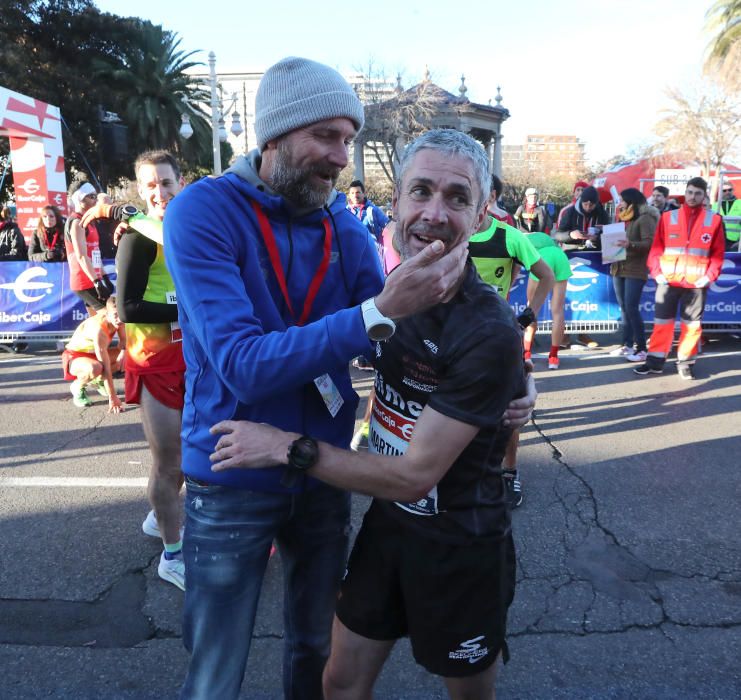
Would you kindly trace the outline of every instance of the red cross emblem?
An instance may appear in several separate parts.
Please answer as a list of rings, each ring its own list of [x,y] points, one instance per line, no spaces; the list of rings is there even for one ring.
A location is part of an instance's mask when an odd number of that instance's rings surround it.
[[[711,240],[711,235],[708,233],[703,233],[701,237],[701,241],[706,244],[710,242]]]

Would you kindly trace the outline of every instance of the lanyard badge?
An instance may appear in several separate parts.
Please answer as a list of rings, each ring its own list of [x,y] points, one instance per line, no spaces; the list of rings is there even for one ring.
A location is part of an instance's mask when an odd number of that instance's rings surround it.
[[[309,286],[301,314],[297,321],[288,292],[286,279],[273,232],[269,220],[258,203],[254,202],[252,204],[257,217],[261,232],[270,260],[275,275],[288,309],[297,326],[302,326],[307,322],[316,296],[328,270],[331,255],[332,231],[328,218],[324,217],[322,221],[325,233],[323,248],[323,257]],[[326,406],[332,417],[336,416],[344,402],[337,388],[328,374],[324,374],[313,380]]]

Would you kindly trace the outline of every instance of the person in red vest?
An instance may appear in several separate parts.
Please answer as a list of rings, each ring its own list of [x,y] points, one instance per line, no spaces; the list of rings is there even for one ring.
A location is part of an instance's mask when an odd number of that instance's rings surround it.
[[[83,227],[80,222],[84,213],[96,205],[98,200],[95,188],[88,182],[81,182],[79,186],[70,193],[70,201],[74,207],[74,211],[67,220],[64,231],[65,246],[70,272],[70,288],[83,302],[91,317],[105,307],[105,303],[114,290],[112,284],[104,272],[99,242],[99,234],[94,222],[90,223],[87,227]]]
[[[704,208],[703,203],[708,184],[702,177],[693,177],[687,183],[684,203],[680,209],[662,213],[647,260],[650,275],[656,280],[654,329],[649,340],[647,362],[633,369],[638,375],[660,374],[672,346],[676,313],[679,306],[681,331],[677,351],[677,367],[680,379],[694,380],[694,361],[702,331],[701,324],[708,287],[720,275],[724,254],[724,233],[722,217]]]

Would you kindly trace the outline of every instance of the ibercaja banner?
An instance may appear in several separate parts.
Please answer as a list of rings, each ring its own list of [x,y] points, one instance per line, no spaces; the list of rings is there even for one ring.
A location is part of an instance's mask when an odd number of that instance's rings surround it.
[[[28,243],[38,223],[40,208],[47,204],[55,205],[63,215],[67,215],[66,179],[64,165],[61,116],[59,108],[29,96],[12,91],[0,86],[0,137],[8,137],[10,142],[10,153],[16,202],[16,220]]]
[[[0,334],[18,332],[28,333],[73,331],[87,315],[84,306],[69,288],[69,269],[67,263],[46,263],[0,262]],[[604,324],[618,324],[620,317],[620,310],[616,299],[609,267],[601,262],[599,253],[568,252],[572,274],[568,282],[565,303],[565,318],[567,322],[577,322],[585,328],[604,329]],[[709,289],[703,320],[708,323],[733,325],[737,327],[741,324],[741,253],[726,253],[721,274]],[[527,272],[521,272],[511,290],[509,301],[516,313],[521,313],[526,305]],[[645,321],[651,324],[653,320],[656,285],[650,278],[644,288],[640,303],[640,310]],[[542,321],[551,321],[550,296],[538,317]],[[115,280],[114,260],[106,260],[103,267],[111,279]]]
[[[65,263],[44,263],[0,262],[0,336],[6,333],[56,333],[73,330],[88,316],[84,305],[70,289],[69,266]],[[111,279],[115,281],[115,268],[113,260],[104,261],[104,269]]]

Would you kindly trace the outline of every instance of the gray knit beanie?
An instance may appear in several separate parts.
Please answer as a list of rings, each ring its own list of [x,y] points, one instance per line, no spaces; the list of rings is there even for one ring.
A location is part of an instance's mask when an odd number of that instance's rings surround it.
[[[278,62],[266,71],[258,87],[255,102],[255,129],[258,147],[262,152],[267,142],[294,130],[327,119],[345,117],[353,121],[359,132],[364,123],[363,106],[352,88],[338,72],[327,66],[305,58],[289,57]]]

